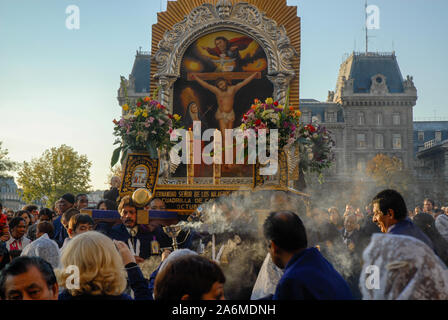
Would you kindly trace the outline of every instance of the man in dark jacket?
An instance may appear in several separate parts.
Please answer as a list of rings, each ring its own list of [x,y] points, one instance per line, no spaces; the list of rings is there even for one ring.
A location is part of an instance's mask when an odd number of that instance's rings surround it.
[[[263,226],[265,236],[269,242],[269,249],[272,260],[275,265],[284,270],[284,273],[277,286],[276,291],[273,297],[274,300],[333,300],[352,299],[352,295],[346,282],[342,277],[324,257],[320,253],[316,248],[307,248],[307,238],[305,228],[301,220],[295,213],[288,211],[272,212],[265,221]]]
[[[73,208],[75,202],[75,198],[73,194],[67,193],[62,196],[58,201],[58,207],[60,215],[53,221],[54,231],[54,236],[53,240],[55,240],[60,248],[61,248],[63,244],[65,239],[68,238],[68,234],[66,230],[61,221],[63,214],[70,209]]]
[[[373,220],[379,227],[383,233],[388,233],[400,235],[405,235],[417,238],[427,244],[432,249],[434,249],[433,243],[407,216],[408,213],[404,199],[397,191],[388,189],[389,190],[384,190],[377,194],[373,200],[373,211],[374,213]]]
[[[129,248],[135,257],[137,263],[143,262],[146,259],[151,255],[151,242],[156,235],[151,232],[142,226],[137,224],[137,207],[133,202],[130,196],[125,196],[121,201],[118,208],[121,218],[123,224],[115,225],[108,233],[109,237],[115,240],[121,241],[127,244]]]

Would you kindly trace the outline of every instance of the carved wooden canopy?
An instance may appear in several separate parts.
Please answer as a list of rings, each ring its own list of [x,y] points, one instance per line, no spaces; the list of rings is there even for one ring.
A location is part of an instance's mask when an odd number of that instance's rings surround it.
[[[265,51],[268,61],[268,78],[274,83],[274,97],[280,101],[284,102],[288,86],[291,86],[290,99],[290,104],[298,108],[299,102],[300,43],[300,19],[297,15],[297,7],[287,6],[286,0],[250,0],[243,2],[235,0],[202,1],[194,0],[180,0],[176,1],[168,1],[167,10],[158,14],[158,22],[152,28],[152,46],[153,60],[151,66],[151,90],[155,90],[157,86],[161,87],[160,98],[165,105],[172,105],[172,86],[179,76],[181,60],[186,49],[199,37],[212,32],[224,29],[245,33],[255,39]]]

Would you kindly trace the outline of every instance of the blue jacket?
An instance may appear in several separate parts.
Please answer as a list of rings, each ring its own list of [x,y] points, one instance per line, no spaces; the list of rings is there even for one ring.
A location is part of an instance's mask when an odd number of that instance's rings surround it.
[[[422,241],[427,244],[430,248],[434,250],[434,246],[432,242],[428,237],[428,236],[421,231],[409,218],[405,218],[389,228],[387,232],[388,233],[398,235],[404,235],[413,237],[418,239]]]
[[[353,298],[348,285],[342,277],[333,267],[321,254],[317,248],[309,248],[293,256],[286,266],[283,275],[278,284],[272,300],[352,300]]]
[[[60,214],[60,216],[56,218],[53,222],[54,229],[54,233],[53,240],[55,240],[60,248],[61,248],[64,242],[64,241],[68,236],[68,234],[64,226],[62,225],[61,220],[62,216]]]

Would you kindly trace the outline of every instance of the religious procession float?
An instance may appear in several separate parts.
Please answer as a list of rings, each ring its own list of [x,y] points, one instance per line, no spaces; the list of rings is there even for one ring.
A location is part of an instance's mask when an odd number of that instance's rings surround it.
[[[117,146],[112,157],[111,165],[122,164],[122,175],[119,190],[120,199],[129,194],[142,209],[138,213],[138,224],[148,224],[151,216],[143,208],[153,199],[157,198],[165,202],[166,212],[176,213],[177,219],[165,221],[165,232],[173,237],[173,248],[177,247],[176,237],[186,224],[202,223],[204,214],[209,216],[208,233],[226,232],[214,213],[226,211],[225,207],[238,211],[245,227],[252,227],[246,214],[266,211],[273,192],[282,191],[300,200],[306,209],[309,198],[302,188],[304,172],[320,173],[331,165],[333,141],[325,128],[316,123],[302,123],[299,106],[300,20],[294,7],[288,6],[284,0],[269,1],[257,0],[242,2],[234,0],[204,1],[198,6],[197,1],[179,0],[168,2],[166,11],[158,14],[158,22],[152,27],[151,94],[137,98],[124,95],[121,118],[113,120]],[[242,142],[235,138],[227,139],[227,131],[239,128],[243,135]],[[260,140],[265,146],[261,153],[267,157],[260,157]],[[223,202],[222,198],[231,199],[235,205]],[[266,213],[252,223],[261,223]],[[204,161],[204,155],[212,159],[211,164]],[[213,242],[212,258],[217,255]],[[127,84],[122,84],[122,89],[126,94]]]

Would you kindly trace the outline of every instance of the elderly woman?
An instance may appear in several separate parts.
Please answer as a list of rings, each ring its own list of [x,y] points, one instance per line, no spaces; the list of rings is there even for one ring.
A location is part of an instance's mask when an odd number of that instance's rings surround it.
[[[364,265],[359,284],[364,300],[448,300],[448,272],[445,265],[441,261],[427,245],[416,238],[402,235],[384,234],[373,234],[370,243],[363,253]],[[373,271],[368,271],[368,267],[378,267],[378,272]]]
[[[61,286],[65,288],[59,296],[59,300],[131,300],[130,296],[124,293],[127,284],[126,277],[126,272],[128,278],[130,287],[134,292],[135,300],[151,300],[147,281],[143,277],[142,273],[128,247],[123,242],[115,241],[100,233],[95,231],[90,231],[79,235],[72,239],[64,250],[61,257],[62,269],[57,272],[59,276]],[[79,270],[79,284],[77,287],[76,278],[74,282],[68,277],[73,277],[74,272],[64,272],[68,266],[76,266]]]

